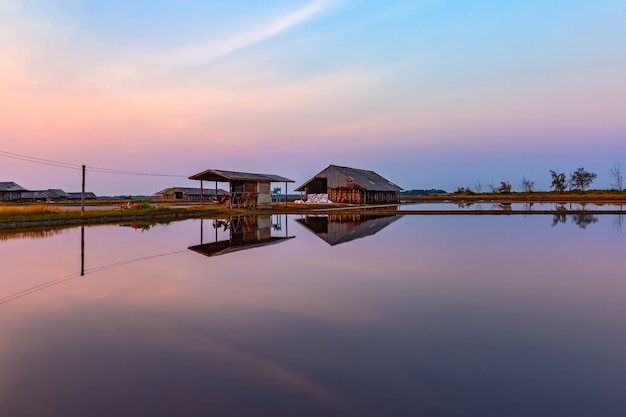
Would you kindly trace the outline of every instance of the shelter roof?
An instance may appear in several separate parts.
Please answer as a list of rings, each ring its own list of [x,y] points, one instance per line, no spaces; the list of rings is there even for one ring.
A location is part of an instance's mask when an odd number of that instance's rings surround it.
[[[14,182],[0,182],[0,191],[3,192],[23,192],[28,191]]]
[[[294,238],[294,236],[287,237],[271,237],[251,242],[244,242],[233,244],[231,241],[227,240],[204,244],[189,247],[188,249],[206,256],[217,256],[239,251],[266,246],[282,242],[289,239]]]
[[[333,165],[329,165],[328,167],[307,181],[294,191],[305,191],[306,186],[312,181],[318,178],[324,178],[326,177],[325,173],[331,170],[336,171],[345,176],[364,189],[372,191],[393,191],[397,192],[403,189],[373,171]]]
[[[272,182],[295,182],[295,181],[281,176],[269,174],[250,173],[242,172],[210,169],[188,177],[190,179],[195,180],[216,181],[220,182],[241,181]]]

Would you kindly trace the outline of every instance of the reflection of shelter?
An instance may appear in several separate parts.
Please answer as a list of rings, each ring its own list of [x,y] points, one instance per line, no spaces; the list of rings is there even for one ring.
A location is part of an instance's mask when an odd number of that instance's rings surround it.
[[[180,187],[171,187],[155,193],[155,197],[161,200],[170,201],[200,201],[202,196],[204,200],[210,201],[216,198],[220,200],[229,193],[223,189],[211,190],[201,190],[200,188]]]
[[[203,190],[203,181],[215,181],[215,190],[217,190],[217,182],[225,182],[229,183],[229,199],[231,209],[233,206],[242,207],[271,208],[271,183],[285,183],[285,195],[287,195],[287,183],[295,181],[284,177],[276,175],[239,172],[209,169],[188,178],[201,181],[201,190]]]
[[[324,240],[332,246],[375,234],[400,218],[401,216],[349,215],[329,215],[327,216],[307,216],[301,219],[297,219],[298,222]]]
[[[397,203],[399,200],[399,192],[403,189],[372,171],[332,165],[329,166],[296,189],[296,191],[303,191],[307,194],[328,194],[328,198],[333,202],[338,203],[362,204],[381,203]]]
[[[204,220],[201,220],[201,241],[199,245],[189,247],[189,249],[201,254],[208,256],[215,256],[242,250],[250,249],[275,244],[294,237],[288,235],[288,231],[286,228],[284,236],[272,236],[272,230],[280,230],[281,221],[274,223],[271,215],[261,215],[259,216],[249,216],[233,217],[228,220],[213,220],[213,227],[215,230],[215,237],[214,242],[204,243]],[[227,231],[228,235],[226,239],[218,240],[218,230]]]

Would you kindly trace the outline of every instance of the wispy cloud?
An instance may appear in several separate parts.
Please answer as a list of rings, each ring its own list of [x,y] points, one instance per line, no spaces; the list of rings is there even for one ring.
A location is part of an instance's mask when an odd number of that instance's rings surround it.
[[[113,66],[99,69],[88,76],[89,81],[109,80],[112,84],[132,82],[140,78],[144,82],[148,79],[157,79],[178,71],[207,63],[225,56],[239,50],[279,35],[288,30],[309,21],[331,6],[331,2],[327,0],[316,0],[293,12],[265,24],[224,39],[211,39],[199,42],[193,42],[173,50],[135,54],[132,58],[124,60]]]

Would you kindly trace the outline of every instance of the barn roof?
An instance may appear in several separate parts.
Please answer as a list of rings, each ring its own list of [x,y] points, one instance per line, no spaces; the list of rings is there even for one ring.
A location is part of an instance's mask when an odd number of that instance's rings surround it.
[[[306,182],[296,189],[295,191],[305,191],[307,185],[311,182],[318,178],[325,178],[325,173],[331,170],[337,171],[364,189],[371,191],[400,191],[403,189],[373,171],[333,165],[329,165],[328,167]]]
[[[24,192],[28,191],[14,182],[0,182],[0,192]]]
[[[241,181],[272,182],[295,182],[292,180],[281,176],[269,174],[250,173],[242,172],[210,169],[188,177],[190,179],[195,180],[216,181],[220,182]]]

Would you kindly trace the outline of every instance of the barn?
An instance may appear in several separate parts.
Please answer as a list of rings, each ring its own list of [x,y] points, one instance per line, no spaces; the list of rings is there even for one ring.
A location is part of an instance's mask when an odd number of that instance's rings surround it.
[[[209,169],[189,177],[189,179],[201,181],[201,187],[204,191],[203,181],[215,182],[215,190],[217,190],[217,184],[220,182],[229,184],[229,189],[228,194],[230,207],[257,208],[271,208],[272,201],[271,192],[271,183],[285,183],[285,195],[287,195],[287,183],[293,183],[293,180],[277,175],[241,172],[221,170]]]
[[[333,165],[329,166],[299,187],[295,189],[306,194],[328,194],[328,198],[334,203],[365,204],[397,203],[399,199],[399,192],[403,189],[373,171]]]

